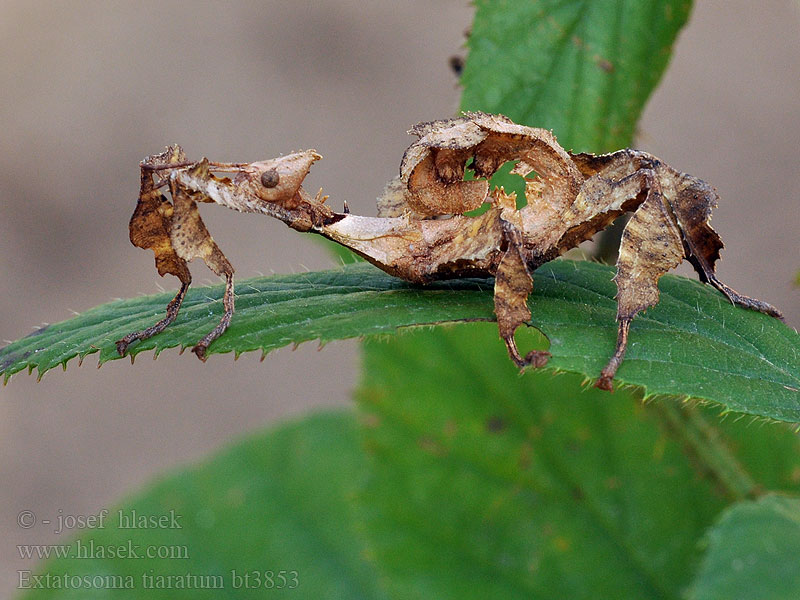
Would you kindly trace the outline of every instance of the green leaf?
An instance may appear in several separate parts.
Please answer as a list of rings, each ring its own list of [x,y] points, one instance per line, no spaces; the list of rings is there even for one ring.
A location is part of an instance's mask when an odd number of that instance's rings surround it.
[[[740,423],[712,438],[696,439],[689,453],[684,452],[685,438],[662,413],[676,406],[670,402],[641,403],[624,390],[610,396],[593,389],[582,389],[578,376],[537,373],[521,377],[493,341],[496,332],[487,324],[468,324],[402,334],[387,341],[368,341],[364,347],[364,375],[358,397],[363,416],[365,443],[373,455],[368,487],[363,499],[369,544],[395,596],[406,598],[680,598],[700,558],[696,542],[736,491],[726,486],[726,476],[698,456],[727,454],[728,463],[759,452],[783,459],[750,462],[749,476],[758,484],[781,485],[796,492],[800,441],[787,427],[746,428]]]
[[[755,502],[739,503],[726,510],[717,523],[710,531],[707,541],[708,550],[689,596],[693,600],[749,600],[759,598],[774,600],[794,600],[800,597],[800,570],[797,565],[800,554],[800,499],[773,495],[768,495]]]
[[[659,305],[634,320],[628,352],[617,378],[618,383],[645,387],[646,393],[689,396],[721,403],[726,409],[800,423],[800,335],[782,323],[762,314],[732,306],[719,292],[695,281],[666,275],[660,282],[662,293]],[[361,263],[336,270],[250,279],[237,283],[237,311],[229,331],[211,346],[208,353],[263,351],[315,339],[329,340],[388,333],[407,326],[493,318],[492,281],[476,279],[456,280],[419,288]],[[529,300],[534,324],[549,338],[552,357],[548,368],[579,373],[595,379],[613,352],[616,334],[613,268],[585,262],[553,261],[536,271],[534,292]],[[170,295],[161,294],[109,303],[35,333],[0,350],[0,371],[7,377],[18,370],[37,368],[40,374],[75,357],[100,352],[100,362],[118,358],[113,342],[129,332],[145,327],[160,318]],[[132,347],[131,353],[192,345],[214,326],[219,316],[223,286],[192,289],[176,322],[163,333]],[[499,338],[488,342],[501,349]]]
[[[273,349],[314,339],[326,341],[394,331],[402,326],[449,321],[467,318],[492,319],[491,282],[484,280],[453,281],[424,288],[415,287],[362,262],[333,270],[247,279],[236,283],[236,312],[228,332],[210,346],[208,354],[231,352],[239,353],[258,350],[265,353]],[[100,363],[120,358],[115,349],[115,341],[130,332],[149,326],[161,318],[172,295],[168,293],[117,301],[96,307],[66,321],[51,325],[0,349],[0,372],[6,377],[25,368],[37,368],[40,374],[77,356],[99,353]],[[224,285],[191,288],[175,322],[160,334],[131,346],[129,352],[134,355],[147,350],[161,351],[167,348],[192,346],[217,323],[221,315]]]
[[[668,0],[645,2],[638,0],[618,0],[580,1],[548,0],[529,2],[476,0],[477,9],[469,40],[469,51],[463,75],[462,109],[504,113],[517,122],[553,130],[563,146],[579,151],[606,152],[630,145],[643,106],[659,80],[670,58],[672,46],[691,9],[690,0]]]
[[[367,380],[360,394],[364,411],[360,435],[350,414],[323,414],[248,438],[199,465],[176,472],[111,510],[103,526],[80,535],[83,552],[93,544],[92,558],[76,558],[77,542],[70,542],[72,558],[51,560],[34,574],[48,576],[51,588],[68,578],[89,576],[96,589],[29,590],[25,598],[106,597],[109,584],[130,582],[133,589],[112,591],[121,597],[203,598],[280,596],[281,591],[233,589],[233,574],[259,573],[297,571],[299,588],[282,591],[289,597],[330,598],[436,598],[534,597],[598,598],[674,597],[699,557],[693,541],[724,505],[724,497],[714,492],[714,481],[683,457],[653,404],[642,406],[623,391],[611,397],[594,390],[582,390],[576,377],[542,373],[520,379],[501,349],[491,344],[496,334],[491,324],[474,324],[413,333],[367,344]],[[734,422],[734,441],[739,453],[763,452],[769,459],[751,471],[759,482],[789,481],[799,471],[800,440],[785,428],[744,428]],[[119,529],[119,509],[127,516],[175,515],[179,527]],[[130,544],[140,553],[147,547],[178,554],[164,559],[99,558],[100,549],[126,547]],[[225,591],[195,588],[220,581]],[[369,454],[364,455],[358,436],[366,439]],[[785,489],[799,491],[796,477]]]
[[[78,554],[78,542],[72,542],[71,558],[54,560],[45,566],[51,581],[87,576],[97,588],[31,590],[24,598],[173,598],[261,598],[378,599],[384,597],[372,565],[364,560],[365,550],[358,540],[351,500],[363,477],[366,464],[352,415],[345,413],[319,415],[247,439],[198,466],[170,476],[139,495],[110,510],[102,528],[88,530],[80,538],[85,558]],[[135,515],[146,517],[168,516],[163,527],[121,529],[119,511],[129,520]],[[97,558],[106,548],[130,545],[141,558]],[[134,589],[107,589],[113,581],[108,576],[117,576],[124,585],[130,582]],[[171,554],[173,558],[151,559],[143,557],[148,550]],[[286,571],[286,588],[278,590],[280,570]],[[249,589],[245,589],[244,575],[249,574]],[[298,585],[289,590],[295,575]],[[218,584],[224,588],[205,589]]]

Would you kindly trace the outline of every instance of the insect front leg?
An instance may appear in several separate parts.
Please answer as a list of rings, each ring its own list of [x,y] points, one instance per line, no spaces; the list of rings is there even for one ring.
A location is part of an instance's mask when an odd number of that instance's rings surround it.
[[[229,272],[224,273],[226,280],[226,285],[223,300],[223,315],[217,325],[192,348],[192,352],[196,354],[201,360],[206,361],[206,352],[209,345],[226,331],[230,324],[234,311],[234,297],[233,268],[231,267]]]
[[[163,331],[174,321],[178,314],[181,305],[191,282],[190,274],[187,281],[182,281],[181,286],[177,294],[168,304],[166,310],[166,316],[155,324],[143,330],[132,332],[116,342],[116,348],[118,353],[122,356],[124,356],[130,344],[136,341],[147,339]]]
[[[186,160],[182,150],[179,146],[171,146],[162,153],[150,157],[142,162],[140,174],[140,193],[136,208],[129,224],[130,241],[137,247],[154,250],[157,271],[160,275],[173,274],[181,281],[181,288],[173,299],[168,303],[165,317],[155,324],[143,330],[132,332],[116,342],[116,347],[119,354],[124,355],[133,342],[149,338],[159,333],[175,320],[192,279],[186,261],[175,252],[170,239],[174,210],[172,203],[159,191],[160,185],[156,185],[153,177],[155,171],[172,168]]]
[[[170,184],[174,205],[174,211],[170,236],[171,243],[177,255],[187,262],[200,257],[214,273],[227,279],[223,300],[223,314],[217,325],[193,347],[192,351],[202,360],[206,360],[206,353],[210,344],[224,333],[230,324],[234,310],[234,285],[233,280],[234,268],[224,255],[209,233],[200,216],[195,197],[200,199],[201,194],[191,192],[172,178]]]

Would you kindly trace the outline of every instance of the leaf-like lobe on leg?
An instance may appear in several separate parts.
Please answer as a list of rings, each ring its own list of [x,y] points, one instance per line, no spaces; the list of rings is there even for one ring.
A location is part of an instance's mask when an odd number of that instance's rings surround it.
[[[644,178],[643,184],[648,190],[646,200],[631,217],[623,232],[615,279],[618,289],[617,300],[618,304],[617,319],[619,323],[618,339],[614,353],[596,383],[597,387],[611,391],[611,383],[626,352],[630,322],[637,313],[657,304],[659,299],[658,281],[661,276],[680,264],[684,256],[680,232],[661,192],[658,180],[649,176]]]
[[[698,178],[685,174],[673,172],[677,194],[671,204],[681,230],[688,260],[694,267],[702,281],[709,283],[719,290],[734,304],[764,313],[783,320],[782,312],[768,303],[740,294],[719,280],[715,273],[715,264],[720,256],[720,251],[723,247],[722,239],[710,225],[712,209],[716,207],[718,198],[716,191],[713,187]]]
[[[226,287],[223,302],[224,312],[217,326],[191,349],[201,360],[205,360],[206,351],[209,345],[225,331],[229,325],[234,311],[233,267],[214,241],[200,217],[198,208],[193,195],[185,188],[179,186],[172,179],[170,185],[174,203],[174,211],[171,235],[171,241],[179,257],[187,261],[200,257],[214,273],[226,278]]]
[[[155,256],[155,262],[159,275],[171,274],[177,276],[182,283],[189,283],[191,279],[186,261],[179,257],[174,250],[170,237],[174,207],[155,185],[153,171],[150,167],[185,162],[185,156],[182,149],[176,145],[167,148],[163,153],[149,157],[141,163],[140,195],[134,212],[129,223],[129,236],[133,245],[145,249],[152,249]]]
[[[500,220],[503,230],[503,237],[507,248],[497,267],[494,288],[494,310],[497,318],[499,333],[506,345],[509,355],[516,365],[521,368],[531,365],[538,368],[546,364],[550,356],[549,352],[533,350],[523,358],[520,354],[514,337],[517,327],[530,321],[532,315],[528,306],[528,298],[533,289],[533,279],[523,254],[523,237],[518,227],[521,223],[520,215],[515,209],[515,200],[513,195],[507,195],[501,190],[496,190],[494,195],[494,204],[500,211]]]
[[[233,274],[233,267],[225,257],[211,236],[202,220],[194,197],[187,190],[176,185],[173,180],[171,185],[174,207],[170,240],[177,255],[187,262],[200,257],[216,275],[225,276]]]
[[[170,235],[174,213],[174,207],[160,192],[154,181],[154,167],[159,168],[166,165],[184,163],[185,156],[180,146],[175,145],[167,148],[162,154],[150,156],[140,164],[140,193],[137,205],[129,223],[129,234],[131,242],[137,247],[154,250],[156,268],[160,276],[171,274],[177,276],[181,282],[181,286],[175,297],[167,305],[165,317],[153,325],[143,330],[132,332],[116,342],[117,353],[124,356],[130,344],[136,341],[146,339],[162,331],[175,320],[191,281],[191,275],[186,261],[175,252]]]
[[[494,288],[494,309],[497,319],[500,336],[506,343],[510,355],[519,368],[527,365],[518,351],[514,337],[517,327],[531,320],[531,313],[527,304],[527,299],[533,288],[532,279],[518,248],[514,246],[509,248],[503,256],[497,270]]]
[[[664,274],[679,265],[684,256],[680,233],[677,226],[665,205],[661,192],[651,189],[645,201],[633,215],[626,226],[622,236],[615,280],[618,288],[618,318],[631,318],[638,312],[656,304],[659,298],[658,279]]]
[[[712,210],[716,207],[718,198],[715,189],[703,181],[688,175],[672,172],[670,179],[674,181],[675,193],[670,203],[681,230],[683,242],[686,248],[687,256],[697,270],[701,280],[707,281],[706,273],[713,273],[723,245],[722,240],[710,224]]]

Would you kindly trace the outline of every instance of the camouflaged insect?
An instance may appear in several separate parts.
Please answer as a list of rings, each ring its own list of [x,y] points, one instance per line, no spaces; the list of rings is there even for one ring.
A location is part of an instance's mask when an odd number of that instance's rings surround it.
[[[226,330],[234,312],[233,269],[209,234],[198,213],[197,202],[214,202],[239,211],[267,214],[302,232],[315,232],[347,247],[389,274],[422,285],[436,280],[469,276],[495,276],[494,302],[499,331],[512,360],[520,367],[546,365],[550,353],[536,350],[521,356],[513,336],[517,328],[532,319],[527,299],[533,288],[533,270],[593,236],[623,214],[632,213],[622,235],[616,274],[618,336],[615,350],[595,385],[608,391],[626,350],[631,320],[639,312],[659,302],[658,279],[685,259],[693,265],[702,280],[720,290],[732,303],[780,318],[779,310],[765,303],[739,294],[717,279],[714,268],[723,244],[709,223],[718,195],[706,182],[675,170],[648,153],[627,149],[604,155],[573,154],[564,150],[550,131],[518,125],[502,115],[467,113],[464,117],[418,124],[409,131],[419,138],[403,155],[399,177],[388,184],[378,203],[378,217],[365,217],[332,210],[320,193],[312,198],[301,186],[311,166],[320,156],[312,149],[256,163],[188,162],[178,145],[142,161],[140,198],[129,227],[132,244],[154,250],[158,273],[176,275],[183,285],[167,307],[166,317],[148,329],[130,334],[116,343],[121,355],[132,342],[155,335],[174,321],[191,280],[187,262],[201,257],[213,271],[227,280],[223,318],[192,350],[203,360],[209,344]],[[516,163],[511,173],[524,177],[527,205],[517,210],[515,196],[497,188],[490,190],[488,179],[509,160]],[[463,214],[487,204],[489,209],[476,217]],[[167,187],[172,201],[160,192]]]

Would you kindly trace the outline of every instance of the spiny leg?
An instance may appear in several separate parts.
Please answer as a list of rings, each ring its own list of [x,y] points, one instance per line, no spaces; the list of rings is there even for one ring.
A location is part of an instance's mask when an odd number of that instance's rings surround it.
[[[139,200],[129,223],[129,233],[131,241],[136,247],[154,250],[156,268],[160,275],[173,274],[181,281],[181,288],[173,299],[168,303],[165,318],[154,325],[143,330],[130,333],[116,342],[117,351],[123,356],[131,343],[151,337],[162,331],[175,320],[188,288],[191,283],[191,276],[186,261],[175,252],[170,237],[174,208],[168,199],[159,192],[153,178],[153,168],[168,169],[186,159],[180,146],[173,146],[166,149],[163,153],[149,157],[141,163]]]
[[[170,235],[172,245],[177,255],[187,262],[195,258],[201,258],[212,271],[219,276],[225,276],[226,286],[223,301],[224,313],[217,325],[191,349],[204,362],[208,347],[212,342],[223,334],[230,324],[234,309],[234,299],[233,268],[209,233],[200,216],[196,200],[202,200],[206,197],[199,193],[194,193],[178,184],[175,180],[170,179],[170,190],[172,194],[174,210]]]
[[[638,180],[639,191],[648,191],[645,200],[634,213],[625,228],[622,236],[615,280],[618,289],[617,304],[618,337],[614,353],[594,386],[609,391],[613,389],[612,381],[625,355],[631,321],[639,312],[657,304],[659,298],[658,281],[661,276],[679,264],[685,256],[679,228],[663,197],[659,181],[652,171],[643,170],[627,179]]]
[[[595,387],[608,391],[613,391],[613,385],[612,381],[624,357],[626,351],[631,318],[626,318],[619,320],[618,337],[614,354],[602,371],[600,376],[596,382]]]
[[[775,307],[763,301],[745,296],[740,294],[719,280],[713,272],[711,273],[706,273],[706,277],[709,283],[724,294],[733,304],[757,311],[779,319],[784,320],[782,313]]]
[[[168,304],[166,310],[166,316],[155,324],[143,330],[132,332],[116,342],[117,352],[122,356],[124,356],[130,344],[135,341],[147,339],[161,332],[174,321],[178,314],[181,305],[191,282],[191,278],[188,281],[182,282],[181,287],[174,298]]]
[[[233,273],[225,273],[226,281],[226,285],[223,300],[224,313],[218,324],[192,348],[192,352],[196,354],[199,359],[206,361],[206,352],[210,344],[224,333],[230,324],[234,311],[234,294]]]
[[[781,312],[776,308],[765,302],[742,295],[719,280],[715,273],[715,264],[723,247],[722,240],[710,224],[712,209],[717,205],[718,197],[713,187],[700,179],[686,175],[681,175],[676,186],[677,193],[669,202],[681,230],[686,256],[704,283],[709,283],[725,295],[733,304],[761,312],[770,316],[783,320]]]
[[[688,259],[695,269],[698,274],[701,281],[710,284],[724,294],[732,304],[760,312],[779,319],[784,320],[782,313],[775,307],[763,301],[745,296],[739,293],[718,279],[715,273],[714,265],[696,252],[691,240],[684,239],[685,245],[689,254]]]
[[[509,247],[501,260],[496,273],[494,292],[494,302],[500,336],[504,340],[510,357],[520,369],[529,366],[537,368],[545,366],[551,355],[548,351],[531,350],[524,358],[520,354],[515,341],[514,334],[517,328],[531,319],[531,314],[527,304],[528,297],[533,288],[533,280],[520,251],[521,243],[518,232],[506,230],[506,234],[509,241]]]

